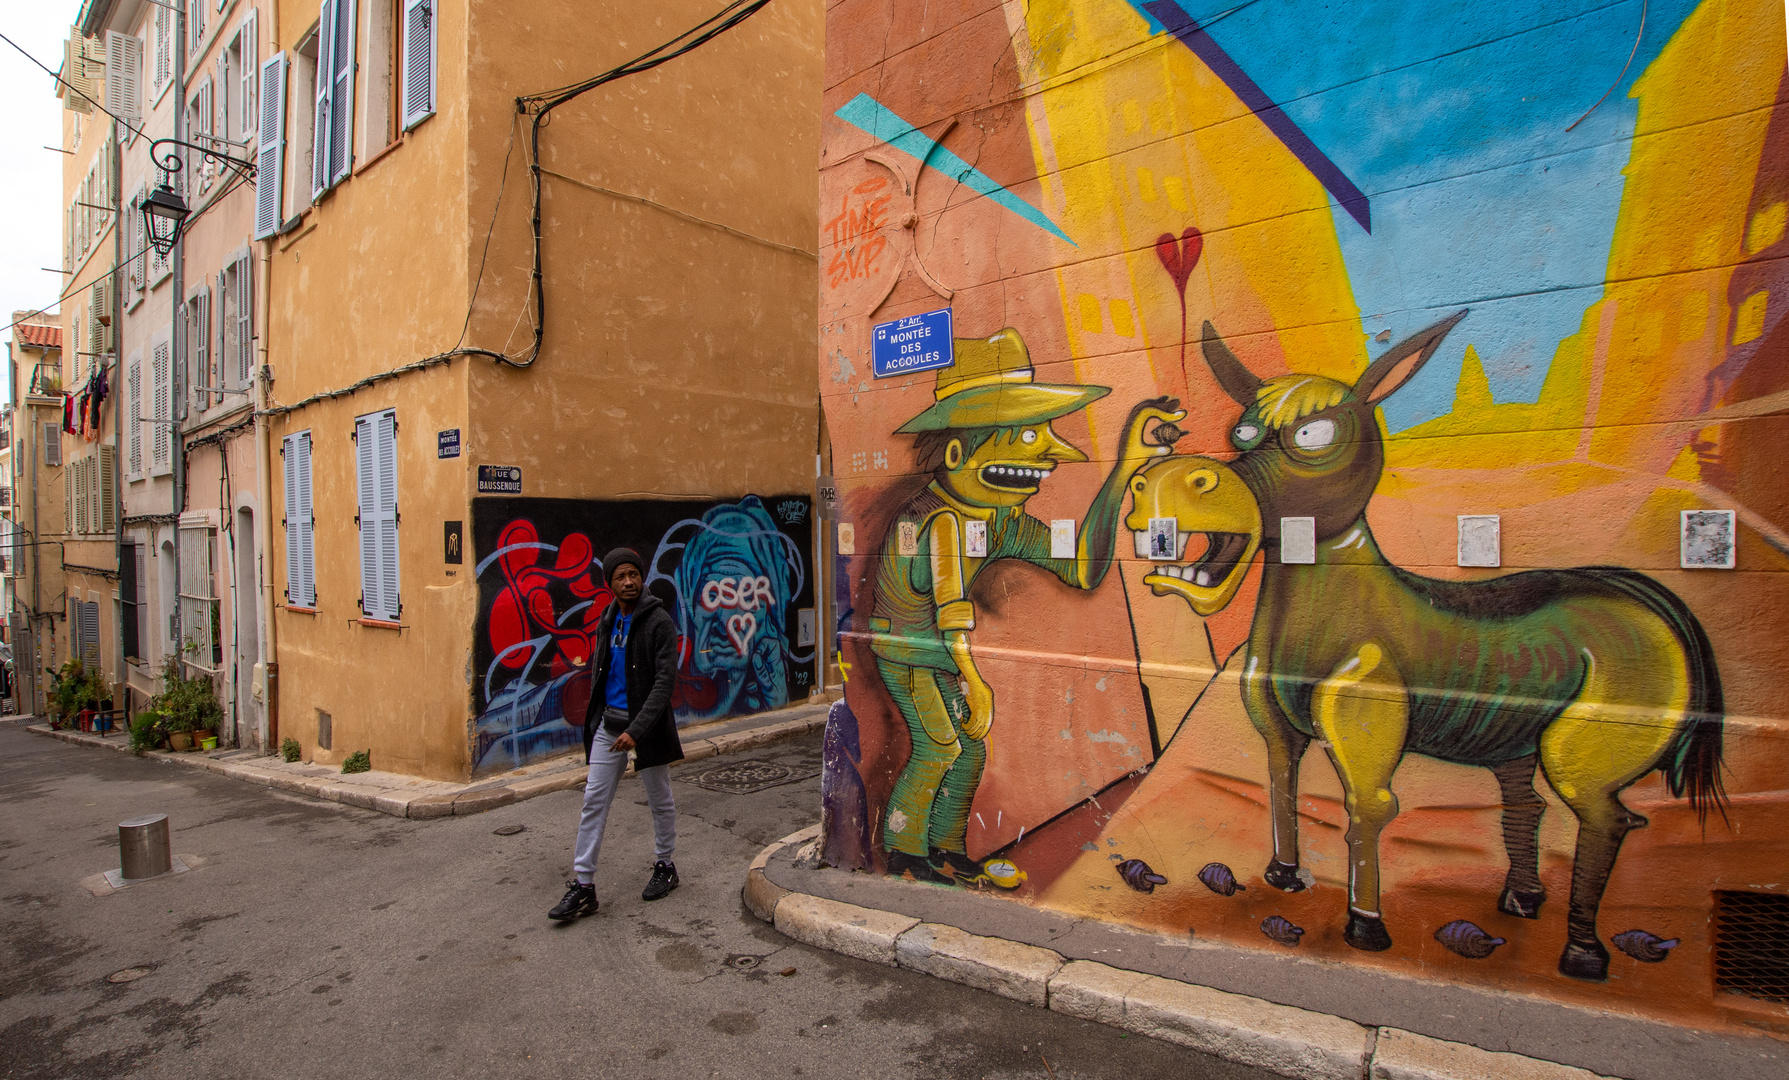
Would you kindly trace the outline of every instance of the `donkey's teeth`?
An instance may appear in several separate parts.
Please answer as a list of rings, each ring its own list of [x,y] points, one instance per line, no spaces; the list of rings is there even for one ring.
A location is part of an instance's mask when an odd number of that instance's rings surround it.
[[[1209,587],[1211,583],[1209,573],[1202,570],[1197,572],[1195,579],[1195,583],[1202,587]]]

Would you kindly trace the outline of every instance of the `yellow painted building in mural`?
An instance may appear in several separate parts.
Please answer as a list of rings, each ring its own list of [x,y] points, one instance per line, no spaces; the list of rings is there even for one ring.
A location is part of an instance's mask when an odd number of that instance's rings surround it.
[[[1781,317],[1789,178],[1789,95],[1782,5],[1754,0],[1602,5],[1245,5],[1210,17],[1181,2],[989,2],[932,12],[847,2],[829,10],[821,183],[819,381],[846,511],[834,537],[852,589],[838,648],[850,671],[847,716],[861,744],[862,813],[833,818],[833,862],[955,885],[1012,885],[1016,902],[1259,950],[1297,949],[1374,974],[1445,980],[1730,1031],[1783,1030],[1789,991],[1746,935],[1789,918],[1780,869],[1789,853],[1789,720],[1780,704],[1789,512],[1780,475],[1789,397],[1789,330]],[[934,372],[883,368],[874,343],[948,308],[956,358]],[[981,403],[964,396],[990,342],[1015,342]]]
[[[708,6],[332,0],[277,4],[271,79],[286,105],[261,138],[262,233],[270,235],[265,360],[272,370],[269,462],[277,531],[269,550],[277,649],[277,741],[295,739],[305,759],[330,763],[369,748],[374,768],[461,780],[575,748],[588,690],[589,629],[608,598],[599,563],[608,546],[626,543],[652,555],[692,642],[680,717],[727,715],[806,699],[796,681],[800,596],[813,594],[809,521],[817,437],[811,244],[820,32],[819,3],[776,4],[688,55],[542,111],[561,89],[598,76],[712,14]],[[709,537],[723,536],[761,577],[777,611],[702,608],[703,581],[679,578]]]

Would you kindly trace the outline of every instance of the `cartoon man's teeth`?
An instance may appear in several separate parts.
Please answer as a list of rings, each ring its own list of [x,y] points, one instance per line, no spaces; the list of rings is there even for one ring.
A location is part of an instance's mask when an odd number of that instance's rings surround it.
[[[1050,475],[1048,470],[1014,466],[992,465],[985,470],[990,477],[1000,480],[1035,481],[1040,481]]]

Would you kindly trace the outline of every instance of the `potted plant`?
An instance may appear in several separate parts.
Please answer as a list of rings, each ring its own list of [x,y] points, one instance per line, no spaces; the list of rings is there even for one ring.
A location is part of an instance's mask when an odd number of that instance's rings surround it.
[[[180,675],[177,659],[169,658],[163,672],[164,691],[156,700],[156,708],[166,716],[162,726],[167,730],[174,749],[183,750],[198,744],[200,739],[212,737],[223,712],[211,680],[202,674],[187,679]]]

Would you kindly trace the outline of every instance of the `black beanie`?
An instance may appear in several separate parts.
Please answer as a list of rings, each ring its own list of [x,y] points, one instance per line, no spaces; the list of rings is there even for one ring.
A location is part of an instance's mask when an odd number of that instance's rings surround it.
[[[644,566],[643,561],[637,552],[630,548],[619,547],[610,551],[603,559],[603,565],[605,573],[605,582],[612,580],[617,569],[624,564],[632,564],[644,577]]]

